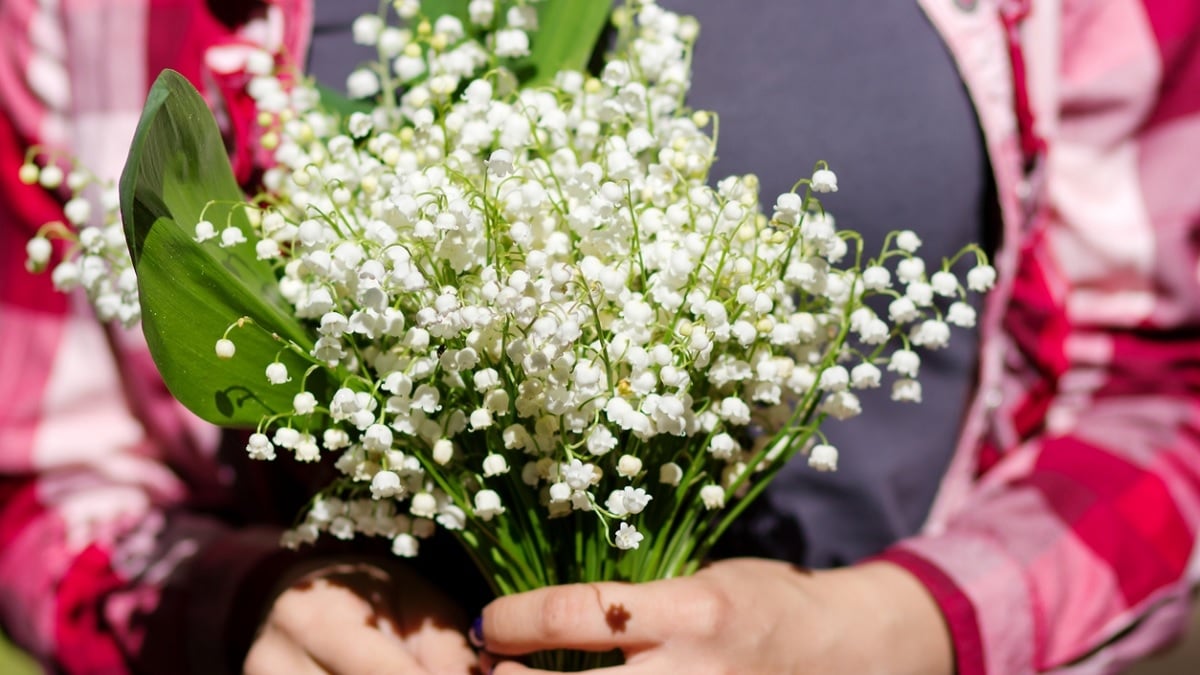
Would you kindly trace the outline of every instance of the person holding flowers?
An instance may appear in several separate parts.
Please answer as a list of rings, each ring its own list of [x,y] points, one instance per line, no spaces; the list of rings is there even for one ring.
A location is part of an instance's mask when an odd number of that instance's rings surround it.
[[[979,351],[948,352],[947,362],[893,354],[894,398],[922,397],[908,373],[941,369],[952,393],[978,377],[969,403],[917,418],[930,435],[890,439],[904,452],[826,442],[808,448],[808,462],[794,462],[735,534],[741,549],[819,563],[866,561],[837,571],[806,572],[782,562],[742,557],[715,562],[687,577],[634,585],[606,583],[546,588],[495,600],[470,631],[487,670],[527,671],[510,658],[545,649],[623,650],[627,663],[605,672],[1041,672],[1069,666],[1081,672],[1115,672],[1173,635],[1185,620],[1196,524],[1195,447],[1196,202],[1168,187],[1194,139],[1197,17],[1150,0],[1092,7],[928,1],[878,20],[927,22],[925,39],[909,28],[903,40],[878,39],[883,57],[923,64],[957,87],[937,36],[950,48],[971,99],[955,98],[952,85],[886,107],[899,120],[938,120],[938,127],[888,128],[884,140],[928,134],[904,160],[903,188],[876,183],[856,199],[901,214],[905,197],[917,202],[928,246],[946,242],[956,213],[970,217],[966,241],[986,238],[988,171],[971,163],[987,152],[1004,230],[996,267],[978,265],[966,279],[973,288],[1000,283],[982,314]],[[101,330],[35,278],[14,277],[4,288],[0,354],[13,355],[0,378],[12,406],[0,420],[0,455],[7,462],[0,527],[4,625],[63,671],[171,668],[171,647],[189,645],[189,664],[203,672],[237,668],[245,651],[249,672],[467,671],[473,661],[451,602],[407,569],[361,557],[321,553],[303,561],[273,549],[278,532],[230,528],[231,473],[217,460],[214,434],[179,410],[154,379],[143,347],[116,328]],[[70,147],[88,165],[105,170],[107,128],[130,130],[130,119],[88,92],[104,79],[70,77],[71,69],[108,63],[78,56],[108,46],[84,25],[32,3],[7,3],[5,20],[37,27],[9,60],[5,160],[18,180],[5,182],[6,271],[50,257],[41,244],[20,245],[58,206],[31,185],[88,184],[87,177],[24,170],[26,146]],[[135,22],[191,18],[195,40],[169,43],[148,31],[147,72],[169,64],[210,87],[250,174],[255,125],[240,117],[276,94],[262,85],[250,103],[238,83],[262,69],[262,46],[291,59],[304,52],[310,18],[305,4],[273,3],[251,23],[200,7],[128,4]],[[601,478],[590,462],[531,469],[554,508],[629,517],[655,502],[632,486],[599,504],[587,488]],[[651,410],[608,403],[604,414],[622,429],[684,429],[690,418],[662,396]],[[884,467],[915,467],[917,489],[865,471],[843,485],[805,473],[840,465],[835,447]],[[859,398],[842,395],[876,378],[838,366],[820,372],[823,414],[853,416]],[[419,510],[449,529],[466,511],[418,489],[405,532],[391,532],[394,552],[414,551]],[[840,24],[881,31],[846,2],[835,10],[815,1],[780,26],[818,31]],[[349,389],[329,404],[386,457],[394,429],[355,418],[371,406]],[[886,311],[897,322],[940,283],[910,262],[896,272],[909,291]],[[462,424],[482,431],[504,412],[493,376],[471,380],[486,402]],[[301,433],[250,439],[250,456],[310,452]],[[945,162],[964,152],[957,182],[925,195],[938,164],[910,170],[939,149]],[[324,500],[304,522],[332,534],[364,527]],[[295,303],[335,336],[348,332],[314,294],[297,291]],[[369,487],[374,500],[406,489],[401,472],[373,467]],[[742,72],[723,48],[707,66],[697,51],[697,96],[707,73]],[[476,491],[471,515],[491,522],[506,510],[493,491]],[[385,386],[433,413],[439,402],[395,376]],[[117,278],[107,318],[132,319],[137,310]],[[500,180],[522,167],[499,150],[487,156],[486,174]],[[656,534],[622,523],[613,544],[631,551]],[[945,322],[925,322],[910,334],[911,341],[941,346]],[[370,306],[380,274],[358,267],[357,302]],[[201,223],[195,239],[235,247],[238,234]],[[821,219],[806,232],[825,258],[839,257]],[[517,54],[527,47],[520,26],[496,38],[495,49]],[[834,211],[860,229],[875,215],[846,202]],[[713,457],[735,458],[740,440],[713,434]],[[273,499],[240,507],[250,522],[270,521]],[[489,455],[481,464],[484,479],[509,474],[508,461]],[[809,179],[814,191],[836,191],[838,177],[822,168]],[[716,409],[727,422],[750,416],[733,396]],[[629,71],[607,69],[601,84],[619,90],[630,83]],[[462,448],[431,442],[432,460],[449,464]],[[723,506],[729,487],[699,490],[706,507]],[[217,345],[217,356],[234,356],[240,322]],[[621,318],[635,332],[645,307],[627,302]],[[715,327],[723,310],[700,299],[690,302]],[[701,354],[710,338],[690,324],[686,345]],[[586,447],[596,457],[615,447],[598,431]],[[1112,25],[1141,27],[1114,50]],[[72,198],[63,215],[80,226],[89,218]],[[466,371],[477,358],[460,348],[448,363]],[[661,380],[684,382],[651,349]],[[493,92],[467,88],[466,105],[487,104]],[[298,375],[270,365],[265,377],[282,385]],[[619,217],[622,194],[594,186]],[[643,471],[627,457],[614,471],[631,480]],[[574,334],[561,322],[535,324],[549,336]],[[366,95],[376,84],[355,72],[349,87]],[[908,231],[895,240],[909,254],[923,243]],[[577,367],[575,384],[593,386],[601,376]],[[781,196],[773,220],[801,213]],[[833,96],[809,80],[797,96]],[[543,373],[535,354],[521,353],[522,368]],[[855,330],[868,339],[872,315],[859,314]],[[736,301],[756,309],[761,295],[752,288]],[[683,26],[660,14],[659,37]],[[964,304],[953,322],[971,325],[975,311]],[[739,172],[738,143],[720,146]],[[417,62],[396,60],[397,75],[414,74]],[[663,465],[658,482],[671,485],[677,468]],[[858,153],[886,157],[873,138]],[[779,39],[746,40],[750,54]],[[737,196],[746,184],[727,183],[720,196]],[[777,360],[754,375],[769,385]],[[343,363],[332,339],[321,354]],[[984,137],[972,137],[970,102]],[[640,262],[643,271],[658,263],[651,249]],[[300,225],[293,239],[323,236]],[[512,26],[528,20],[520,11],[504,18]],[[72,100],[101,107],[81,115]],[[368,469],[348,452],[351,473]],[[783,61],[764,73],[800,69]],[[961,436],[952,457],[945,434]],[[491,3],[472,2],[480,21]],[[595,266],[597,289],[610,282]],[[256,474],[239,466],[239,482]]]
[[[1169,157],[1200,142],[1184,120],[1196,120],[1200,57],[1193,42],[1200,16],[1173,14],[1167,2],[1110,3],[1103,8],[1037,1],[1017,3],[919,3],[955,57],[978,118],[1004,218],[999,283],[981,320],[980,372],[958,444],[927,518],[896,541],[849,553],[814,537],[807,554],[820,563],[873,556],[859,565],[831,571],[808,571],[749,558],[719,561],[692,577],[649,584],[554,588],[497,600],[482,613],[481,632],[496,673],[530,672],[510,657],[556,646],[624,650],[629,665],[603,672],[834,672],[933,673],[1120,672],[1186,624],[1195,536],[1196,414],[1194,369],[1183,354],[1195,352],[1197,200],[1166,188]],[[837,66],[812,64],[819,51],[771,36],[760,17],[774,11],[782,28],[837,26],[816,3],[800,3],[788,21],[780,8],[694,9],[704,24],[756,39],[716,45],[706,63],[704,39],[697,48],[695,100],[704,93],[706,71],[773,93],[797,80],[805,98],[829,99],[832,91],[874,91],[880,82],[811,85]],[[835,527],[869,541],[860,506],[880,497],[831,498],[854,487],[819,485],[806,505],[800,487],[812,488],[817,479],[777,479],[768,497],[792,515],[759,517],[750,530],[774,553],[794,545],[795,537]],[[872,33],[869,15],[888,11],[862,7],[852,20],[864,36],[845,28],[826,39],[810,36],[798,43],[886,42],[885,58],[910,59],[914,30]],[[914,413],[935,435],[896,434],[874,447],[886,456],[899,444],[892,481],[923,451],[908,445],[936,437],[937,422],[923,410]],[[758,161],[787,134],[762,130],[774,115],[747,94],[748,136],[764,132]],[[912,150],[899,159],[915,176],[907,191],[935,175]],[[949,98],[917,97],[930,115],[945,111]],[[735,60],[742,52],[773,52],[749,68]],[[925,198],[927,203],[962,198],[964,186]],[[629,617],[617,629],[604,619],[613,606]],[[1146,258],[1131,257],[1130,237],[1141,237]],[[1177,285],[1153,280],[1171,269],[1181,270]],[[842,221],[853,206],[826,202]],[[968,137],[952,136],[962,153],[972,146]],[[803,114],[775,113],[802,127]],[[723,116],[722,142],[736,134]],[[921,468],[938,464],[927,448]],[[918,87],[900,72],[896,86]],[[939,117],[944,134],[958,128]],[[1119,194],[1139,196],[1119,207]],[[842,520],[823,502],[841,506]]]

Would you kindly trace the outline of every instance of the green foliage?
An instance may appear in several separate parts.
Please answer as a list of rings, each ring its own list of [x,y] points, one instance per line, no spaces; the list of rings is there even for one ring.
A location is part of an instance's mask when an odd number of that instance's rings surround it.
[[[232,175],[222,138],[203,99],[179,73],[164,70],[150,91],[120,183],[122,215],[139,286],[144,330],[153,357],[173,395],[203,419],[225,426],[255,427],[264,415],[286,413],[310,362],[302,355],[313,343],[278,291],[273,268],[257,258],[250,243],[222,248],[213,242],[197,243],[192,235],[199,220],[210,220],[218,231],[231,225],[251,232],[244,196]],[[612,0],[548,0],[538,5],[539,29],[532,37],[531,55],[517,64],[525,87],[549,82],[560,69],[584,69],[607,20]],[[287,365],[293,382],[282,385],[269,385],[264,377],[248,381],[243,363],[268,363],[277,359]],[[466,18],[467,0],[425,0],[422,7],[429,17],[450,13]],[[214,344],[243,316],[251,320],[228,334],[237,346],[237,356],[226,362],[215,357]],[[326,105],[345,113],[363,106],[325,89],[321,96]],[[306,388],[317,393],[321,383],[309,379]]]
[[[287,339],[306,352],[313,344],[278,291],[274,272],[268,263],[257,259],[251,243],[222,248],[214,242],[198,243],[191,236],[198,220],[211,220],[218,230],[231,225],[250,233],[245,198],[233,176],[219,130],[203,99],[183,76],[169,69],[159,76],[149,94],[120,183],[122,214],[134,267],[137,274],[145,335],[156,363],[173,395],[201,418],[225,426],[253,427],[266,414],[288,411],[308,361],[284,346]],[[270,385],[265,378],[247,378],[244,363],[267,364],[278,355],[294,377],[290,384]],[[241,317],[250,317],[255,323],[229,332],[237,347],[237,356],[226,362],[215,357],[215,342]]]
[[[315,88],[319,92],[321,109],[332,111],[344,118],[356,112],[369,113],[372,108],[371,104],[364,100],[350,99],[339,91],[318,83]]]
[[[469,0],[422,0],[421,5],[421,10],[424,15],[434,17],[450,14],[456,16],[465,23],[468,21],[468,12]]]
[[[549,83],[560,70],[585,70],[605,26],[612,6],[612,0],[543,0],[535,5],[538,13],[538,30],[530,34],[530,55],[510,65],[523,86],[537,86]],[[468,0],[422,0],[422,13],[432,17],[451,14],[466,22],[468,18]]]
[[[532,86],[549,83],[559,70],[585,70],[607,21],[612,4],[611,0],[547,0],[538,5],[539,30],[532,35],[530,62],[535,70],[527,85]]]

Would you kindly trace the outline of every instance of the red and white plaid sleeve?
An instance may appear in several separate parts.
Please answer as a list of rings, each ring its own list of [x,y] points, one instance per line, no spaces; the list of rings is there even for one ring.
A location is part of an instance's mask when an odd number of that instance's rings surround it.
[[[1048,141],[1044,196],[1021,241],[1011,297],[1003,311],[1004,372],[985,407],[988,423],[963,495],[934,515],[922,536],[901,543],[883,556],[915,573],[936,596],[952,632],[959,674],[1114,673],[1177,636],[1187,621],[1190,587],[1200,575],[1196,546],[1200,510],[1200,187],[1200,4],[1170,0],[1112,0],[1101,3],[1063,0],[1059,26],[1062,42],[1057,69],[1057,118]]]
[[[160,68],[170,66],[232,98],[237,76],[219,71],[250,38],[283,40],[284,53],[303,54],[308,3],[281,1],[254,27],[255,35],[228,27],[209,14],[207,2],[154,0],[62,3],[33,0],[6,0],[0,4],[0,192],[0,486],[0,626],[54,672],[183,672],[182,637],[219,637],[221,630],[194,631],[196,617],[230,599],[240,573],[278,548],[274,532],[232,531],[218,520],[197,514],[203,509],[229,500],[229,485],[217,461],[218,431],[194,418],[174,402],[159,379],[139,334],[99,324],[81,299],[54,292],[48,275],[31,275],[24,269],[25,243],[42,223],[62,219],[60,199],[38,187],[23,185],[16,176],[30,146],[65,152],[103,177],[114,179],[119,173],[149,85]],[[205,596],[175,598],[170,583],[185,571],[199,575],[215,565],[223,574],[206,576]],[[231,111],[234,135],[253,126]],[[214,62],[211,46],[224,45]]]

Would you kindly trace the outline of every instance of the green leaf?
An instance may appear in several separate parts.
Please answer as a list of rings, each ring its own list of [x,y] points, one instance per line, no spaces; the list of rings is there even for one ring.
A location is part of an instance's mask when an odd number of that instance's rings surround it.
[[[607,23],[613,0],[543,0],[535,5],[538,13],[538,30],[530,34],[530,55],[513,63],[513,69],[523,86],[537,86],[549,83],[560,70],[582,70],[586,68]],[[429,17],[451,14],[466,22],[468,18],[468,0],[422,0],[422,12]],[[496,16],[496,22],[503,22],[503,16]]]
[[[421,5],[421,11],[425,16],[432,17],[436,17],[449,14],[457,17],[465,23],[469,20],[469,0],[422,0]]]
[[[356,112],[368,113],[372,110],[373,106],[369,101],[352,99],[335,90],[320,83],[315,83],[315,87],[318,93],[320,110],[331,112],[343,118],[347,118],[352,114]]]
[[[257,260],[251,242],[223,249],[214,241],[196,243],[192,236],[202,213],[219,231],[228,224],[242,228],[248,239],[251,231],[243,204],[245,199],[234,178],[216,122],[201,96],[182,75],[168,69],[159,76],[150,92],[120,182],[121,211],[139,287],[143,329],[152,355],[172,395],[200,417],[223,426],[255,426],[264,414],[288,412],[308,362],[272,337],[274,333],[308,351],[313,343],[278,291],[275,274],[268,262]],[[213,347],[229,326],[245,315],[255,324],[232,330],[229,335],[238,348],[235,358],[218,360]],[[279,354],[292,376],[291,384],[268,385],[263,369]]]
[[[532,35],[530,62],[536,70],[525,86],[536,86],[550,82],[560,70],[582,70],[586,68],[607,23],[612,0],[546,0],[538,5],[538,31]]]

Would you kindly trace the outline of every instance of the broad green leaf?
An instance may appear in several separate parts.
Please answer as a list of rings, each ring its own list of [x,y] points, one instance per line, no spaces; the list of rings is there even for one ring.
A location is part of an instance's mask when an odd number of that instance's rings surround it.
[[[546,0],[538,5],[538,31],[532,36],[530,62],[536,70],[525,86],[536,86],[550,82],[560,70],[585,70],[608,21],[612,0]]]
[[[537,86],[549,83],[560,70],[584,70],[588,64],[608,19],[613,0],[543,0],[535,5],[538,13],[538,30],[530,35],[531,55],[513,63],[513,69],[523,86]],[[450,13],[464,21],[468,20],[468,0],[422,0],[422,12],[427,16],[434,17]],[[503,21],[503,17],[497,17],[497,21]]]
[[[469,20],[469,0],[422,0],[421,5],[421,11],[425,16],[432,17],[436,17],[449,14],[457,17],[465,23]]]
[[[202,214],[220,230],[228,224],[240,227],[249,239],[250,227],[242,204],[246,201],[234,178],[219,131],[206,103],[183,76],[167,69],[159,77],[150,91],[120,183],[121,209],[140,294],[143,329],[153,357],[171,393],[200,417],[223,426],[254,426],[264,414],[288,411],[308,363],[270,335],[277,334],[307,350],[313,343],[278,292],[275,275],[268,262],[257,260],[251,242],[221,249],[215,240],[197,244],[192,237]],[[238,348],[234,359],[217,359],[213,345],[242,316],[251,317],[255,325],[232,330],[229,335]],[[292,383],[268,385],[263,369],[278,356],[292,375]]]

